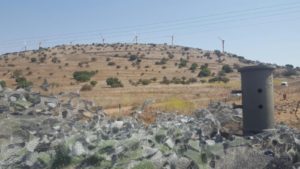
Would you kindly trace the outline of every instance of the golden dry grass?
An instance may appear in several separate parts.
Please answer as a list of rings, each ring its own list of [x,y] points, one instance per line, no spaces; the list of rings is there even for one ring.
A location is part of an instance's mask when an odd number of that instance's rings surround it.
[[[212,72],[217,73],[221,68],[223,64],[228,64],[232,65],[236,63],[242,66],[245,65],[236,58],[225,56],[225,60],[222,64],[217,62],[217,56],[211,53],[212,60],[203,56],[206,51],[192,48],[186,50],[182,47],[178,46],[173,47],[165,45],[156,45],[155,47],[150,45],[130,45],[118,44],[101,46],[94,45],[64,46],[57,47],[37,52],[30,51],[8,55],[7,59],[2,58],[0,61],[0,71],[1,79],[5,80],[9,88],[15,88],[15,81],[11,77],[14,70],[21,70],[22,74],[34,84],[33,91],[39,92],[43,94],[56,94],[62,92],[79,92],[80,88],[87,83],[79,83],[74,80],[72,76],[74,71],[84,70],[93,71],[98,70],[98,74],[91,78],[99,83],[90,91],[80,92],[81,96],[86,99],[95,101],[98,105],[103,106],[106,111],[114,118],[118,118],[125,115],[130,115],[132,107],[141,106],[146,99],[155,100],[155,104],[147,108],[149,113],[144,115],[143,119],[147,122],[153,121],[151,112],[160,109],[167,111],[179,111],[188,115],[195,108],[207,106],[210,101],[227,101],[228,103],[239,102],[237,98],[230,98],[230,94],[231,90],[240,88],[240,78],[239,73],[235,72],[227,75],[230,79],[230,83],[196,83],[187,85],[175,84],[166,85],[159,83],[165,75],[169,79],[175,77],[196,78],[200,80],[197,76],[199,70],[193,73],[188,69],[193,62],[199,65],[207,63]],[[285,102],[280,101],[280,96],[283,89],[279,88],[280,82],[286,79],[274,79],[276,95],[276,105],[285,105],[300,100],[300,92],[298,79],[287,79],[296,85],[289,86],[288,92],[289,100]],[[299,124],[299,120],[295,119],[295,115],[279,112],[276,116],[277,121]],[[109,77],[118,77],[124,85],[124,88],[111,88],[107,86],[105,80]],[[146,86],[133,86],[128,82],[131,80],[136,82],[140,79],[150,79],[155,78],[158,80]],[[128,57],[132,54],[142,57],[142,61],[139,65],[133,66]],[[168,58],[169,53],[175,56],[164,65],[157,65],[154,63],[163,58]],[[47,92],[42,90],[40,86],[43,82],[45,78],[52,85]],[[180,58],[188,59],[187,67],[179,68],[174,64],[179,63]],[[30,58],[37,58],[37,60],[45,56],[47,57],[44,63],[32,63]],[[51,60],[56,57],[60,62],[55,64]],[[116,66],[108,66],[108,62],[115,62]],[[81,68],[78,63],[82,63]],[[121,104],[121,109],[117,108]],[[209,78],[200,78],[206,80]]]

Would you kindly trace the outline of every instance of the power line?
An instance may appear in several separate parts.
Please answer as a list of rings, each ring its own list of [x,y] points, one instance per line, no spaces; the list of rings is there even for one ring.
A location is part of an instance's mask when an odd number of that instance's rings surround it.
[[[165,24],[169,24],[169,26],[175,24],[186,24],[191,21],[194,22],[197,20],[202,19],[201,21],[203,21],[203,19],[210,20],[211,20],[211,17],[226,16],[227,13],[227,15],[238,14],[240,15],[244,13],[244,14],[256,12],[264,12],[266,11],[261,11],[259,10],[281,7],[280,10],[287,9],[296,8],[298,4],[299,6],[299,2],[292,2],[294,3],[290,3],[278,4],[269,6],[265,6],[243,10],[228,11],[228,12],[219,13],[197,17],[182,19],[175,20],[162,22],[152,23],[148,24],[131,26],[115,28],[103,29],[101,29],[105,31],[105,30],[112,33],[119,33],[117,32],[111,32],[111,30],[122,30],[130,29],[130,30],[139,28],[142,29],[146,29],[145,27],[149,26],[153,26],[157,27],[157,25]],[[74,33],[60,34],[52,36],[44,36],[26,39],[29,40],[33,40],[39,38],[47,39],[50,38],[55,38],[57,37],[62,38],[63,36],[76,35],[87,33],[95,33],[99,31],[100,30],[96,30],[94,31],[90,31]],[[283,6],[287,6],[286,8],[282,8]]]
[[[214,20],[213,22],[203,23],[196,21],[198,22],[192,22],[189,24],[192,24],[200,28],[203,27],[205,27],[211,25],[216,25],[222,23],[231,23],[235,21],[244,21],[259,18],[266,18],[274,16],[276,16],[284,14],[290,14],[300,12],[297,10],[292,11],[288,10],[290,11],[281,11],[279,12],[266,15],[259,15],[254,17],[252,16],[247,17],[247,15],[246,15],[243,17],[238,16],[229,18],[223,17],[223,20]],[[150,31],[146,31],[140,32],[144,34],[146,33],[150,33],[161,32],[170,31],[169,25],[166,25],[167,27],[158,28]],[[177,30],[180,29],[186,29],[186,28],[190,29],[189,25],[181,25],[179,23],[177,27],[170,27]],[[68,39],[72,38],[71,37],[69,38],[63,38],[47,40],[44,42],[49,42],[47,43],[58,41],[62,41]],[[112,37],[117,37],[126,36],[129,34],[122,34],[116,35],[115,33],[115,36],[109,36]],[[16,44],[15,44],[13,45],[9,45],[12,46],[21,46]],[[79,40],[85,40],[82,38],[78,37]],[[87,36],[84,37],[87,39],[92,39],[90,38],[86,38]],[[94,37],[94,35],[89,35],[92,37]],[[196,25],[200,23],[202,23],[200,25]],[[3,46],[8,46],[6,45],[0,45]],[[258,13],[256,14],[260,14],[262,13]],[[136,42],[137,44],[137,40],[136,38]],[[73,36],[72,39],[74,39]],[[210,30],[209,28],[208,31]]]
[[[239,15],[237,18],[223,18],[227,20],[222,20],[211,22],[206,23],[198,25],[195,26],[202,27],[208,26],[210,25],[214,25],[222,23],[228,23],[236,21],[240,21],[240,20],[244,21],[252,19],[268,17],[276,16],[284,14],[289,14],[299,12],[298,9],[297,11],[279,12],[268,15],[265,15],[253,17],[252,16],[248,17],[242,17],[242,19]],[[149,31],[145,31],[141,33],[149,33],[160,32],[169,31],[170,29],[170,28],[166,27],[162,27],[164,28],[159,28]],[[190,28],[189,25],[179,25],[176,27],[171,27],[172,30],[173,29],[179,29]],[[127,34],[118,34],[120,35],[111,36],[109,37],[114,37],[127,36]],[[71,37],[69,38],[59,38],[62,39],[70,39]],[[196,23],[190,23],[193,24],[198,24],[198,22],[194,22]],[[51,42],[53,40],[46,40]],[[89,36],[93,36],[95,35],[91,35]],[[74,39],[74,37],[71,38]],[[4,46],[6,45],[1,45]]]
[[[298,18],[287,19],[282,21],[283,20],[274,20],[266,22],[267,21],[257,23],[241,25],[237,26],[232,26],[222,27],[222,30],[230,29],[234,28],[235,29],[239,27],[252,26],[256,26],[260,24],[264,24],[280,22],[288,22],[298,20],[300,19],[300,17],[296,17]],[[194,32],[191,32],[188,36],[187,34],[183,35],[180,35],[181,38],[184,37],[186,38],[192,36],[194,37],[196,34],[205,33],[203,32],[217,31],[221,29],[219,28],[215,28],[217,29],[205,29]],[[142,38],[145,39],[152,39],[165,38],[170,36],[159,36],[155,37],[151,36],[150,38],[150,36],[147,38]],[[91,38],[80,39],[83,40],[93,40],[91,39],[97,40],[96,39],[94,36],[92,39]],[[0,53],[7,53],[7,51],[2,50]],[[15,51],[17,49],[15,48],[10,48]],[[13,46],[17,47],[20,45],[15,45]],[[126,41],[123,41],[123,43],[126,43]],[[60,44],[57,44],[53,46],[56,46]],[[117,41],[120,42],[122,41]],[[61,43],[64,44],[66,43]]]

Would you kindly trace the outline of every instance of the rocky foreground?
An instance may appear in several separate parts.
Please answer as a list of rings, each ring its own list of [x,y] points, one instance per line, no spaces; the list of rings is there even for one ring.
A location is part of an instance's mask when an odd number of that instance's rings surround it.
[[[276,130],[245,137],[241,136],[241,122],[242,116],[241,111],[234,110],[231,106],[223,103],[211,103],[207,109],[200,109],[195,111],[193,116],[187,116],[158,112],[156,123],[149,125],[145,125],[135,116],[114,120],[107,117],[100,107],[95,106],[89,101],[81,100],[78,94],[64,94],[54,97],[47,97],[20,89],[16,91],[0,88],[0,142],[1,146],[0,161],[0,168],[22,169],[59,168],[116,168],[150,169],[163,168],[167,169],[206,168],[243,169],[278,168],[283,169],[300,168],[300,132],[282,124],[276,126]]]

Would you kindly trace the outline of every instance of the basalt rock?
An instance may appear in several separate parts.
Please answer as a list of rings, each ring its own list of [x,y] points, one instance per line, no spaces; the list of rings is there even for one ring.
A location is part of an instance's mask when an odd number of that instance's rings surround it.
[[[60,166],[79,168],[163,168],[177,169],[222,168],[295,168],[300,167],[300,135],[298,130],[290,128],[285,125],[276,125],[276,130],[245,137],[241,135],[241,127],[242,115],[241,110],[235,110],[229,105],[220,102],[212,103],[205,109],[197,109],[192,116],[179,115],[171,112],[157,112],[156,123],[145,125],[135,117],[125,117],[116,121],[109,118],[101,108],[95,106],[93,102],[80,99],[79,95],[75,93],[68,94],[64,93],[49,97],[19,89],[15,91],[5,88],[0,93],[0,168],[6,169],[13,168],[56,168]]]

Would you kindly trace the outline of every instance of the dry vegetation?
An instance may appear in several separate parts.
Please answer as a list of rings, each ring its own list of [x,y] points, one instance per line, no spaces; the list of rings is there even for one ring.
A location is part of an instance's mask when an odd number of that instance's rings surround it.
[[[33,83],[33,91],[40,92],[44,94],[57,94],[61,92],[80,92],[81,96],[94,101],[116,117],[126,114],[129,115],[131,110],[135,107],[141,106],[145,100],[153,100],[156,102],[147,108],[149,113],[156,110],[177,111],[185,113],[189,113],[195,108],[206,106],[211,101],[220,100],[230,102],[238,102],[238,99],[230,97],[230,90],[240,88],[239,74],[236,69],[241,66],[249,65],[257,63],[245,59],[239,56],[227,53],[223,54],[217,51],[207,51],[199,49],[175,46],[148,44],[109,44],[105,45],[96,44],[92,45],[76,45],[70,46],[66,45],[34,51],[29,51],[2,55],[0,62],[0,69],[1,79],[6,81],[6,85],[11,88],[16,88],[15,74],[27,78],[25,79]],[[295,105],[300,99],[299,95],[300,91],[299,79],[275,79],[276,103],[278,112],[276,116],[279,121],[283,121],[291,123],[295,126],[300,126],[297,113],[295,113]],[[220,82],[212,83],[207,82],[212,78],[218,76],[219,72],[226,63],[234,68],[234,72],[225,74],[231,80],[227,83]],[[76,81],[73,76],[74,71],[92,71],[96,72],[89,81],[81,82]],[[288,88],[288,100],[280,100],[283,90],[280,86],[281,80],[286,80],[292,83]],[[119,79],[122,83],[123,87],[119,87],[113,88],[107,85],[106,80],[110,77],[114,77]],[[212,73],[207,77],[198,77],[201,65],[207,65]],[[153,114],[143,116],[146,121],[153,121]],[[41,86],[47,81],[48,89],[46,92]],[[162,84],[164,78],[172,81],[168,84]],[[277,73],[283,71],[283,68],[278,68]],[[289,113],[294,110],[294,113]],[[121,108],[119,111],[119,104]]]

